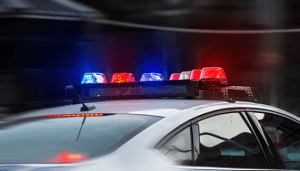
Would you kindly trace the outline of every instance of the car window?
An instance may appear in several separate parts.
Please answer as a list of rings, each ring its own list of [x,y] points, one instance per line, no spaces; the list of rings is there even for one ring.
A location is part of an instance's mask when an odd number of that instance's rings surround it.
[[[194,165],[194,163],[192,159],[192,150],[191,135],[191,131],[189,126],[182,131],[177,134],[173,137],[159,149],[159,151],[176,164],[183,165]]]
[[[254,113],[265,130],[273,144],[284,164],[286,168],[287,169],[300,169],[300,125],[290,120],[278,116],[265,113]]]
[[[201,166],[226,167],[237,168],[268,168],[268,165],[262,152],[254,136],[239,113],[228,113],[226,114],[216,115],[202,120],[198,122],[200,134],[199,135],[200,147],[200,151],[194,165]]]
[[[0,148],[1,146],[0,161],[1,164],[53,163],[62,163],[82,161],[104,155],[113,151],[119,147],[141,131],[160,119],[159,117],[117,114],[111,114],[98,117],[77,117],[41,118],[27,120],[15,123],[5,124],[0,124]],[[66,160],[67,157],[71,160]]]

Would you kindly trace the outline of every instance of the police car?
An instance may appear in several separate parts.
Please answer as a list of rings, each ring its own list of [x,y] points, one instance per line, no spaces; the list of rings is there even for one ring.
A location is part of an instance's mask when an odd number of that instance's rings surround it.
[[[125,170],[172,170],[176,171],[205,170],[300,170],[300,119],[294,115],[277,108],[257,103],[254,97],[250,87],[232,86],[228,84],[223,68],[204,68],[191,71],[189,79],[179,79],[180,77],[172,75],[169,81],[156,81],[154,76],[150,81],[135,82],[132,73],[116,73],[110,83],[99,83],[96,75],[100,75],[102,80],[106,80],[105,75],[88,73],[88,78],[79,85],[70,85],[65,88],[73,92],[75,96],[72,105],[32,111],[4,120],[0,125],[0,170],[106,170],[110,171]],[[231,90],[244,91],[250,102],[237,101],[229,95]],[[218,92],[223,99],[219,100],[210,100],[204,97],[216,96]]]

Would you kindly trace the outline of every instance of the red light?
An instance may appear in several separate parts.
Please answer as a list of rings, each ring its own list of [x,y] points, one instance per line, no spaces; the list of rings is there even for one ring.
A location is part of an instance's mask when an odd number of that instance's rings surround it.
[[[225,78],[226,80],[226,76],[225,73],[223,69],[219,67],[204,67],[206,68],[202,68],[201,75],[200,74],[200,79],[211,78]]]
[[[179,80],[180,74],[181,73],[175,73],[171,74],[169,81],[170,80]]]
[[[79,117],[94,116],[103,116],[103,114],[63,114],[59,115],[45,115],[41,117],[52,117],[56,118],[61,117]]]
[[[128,73],[115,73],[112,77],[111,83],[115,83],[130,82],[134,82],[135,80],[134,76],[132,75],[134,74]]]
[[[63,163],[80,162],[85,161],[89,159],[89,158],[85,156],[87,155],[76,153],[71,153],[67,151],[63,151],[57,155],[53,157],[51,157],[47,160],[45,161],[48,163]]]
[[[192,71],[190,77],[191,80],[199,80],[200,79],[201,71],[203,70],[199,69],[195,69],[193,70]]]

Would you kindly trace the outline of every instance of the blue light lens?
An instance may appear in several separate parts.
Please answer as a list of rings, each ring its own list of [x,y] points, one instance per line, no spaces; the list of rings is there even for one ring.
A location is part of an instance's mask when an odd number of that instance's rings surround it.
[[[144,73],[141,78],[140,81],[163,81],[164,79],[161,74],[157,73]]]
[[[85,73],[82,80],[81,84],[99,83],[107,83],[106,78],[103,73]]]

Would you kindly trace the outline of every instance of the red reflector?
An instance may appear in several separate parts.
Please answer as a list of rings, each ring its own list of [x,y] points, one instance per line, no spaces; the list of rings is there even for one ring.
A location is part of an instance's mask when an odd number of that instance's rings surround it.
[[[115,83],[130,82],[134,82],[135,80],[134,76],[132,75],[134,74],[128,73],[115,73],[112,77],[111,83]]]
[[[56,117],[54,118],[63,117],[79,117],[94,116],[103,116],[103,114],[63,114],[59,115],[45,115],[41,117]]]
[[[169,81],[170,80],[179,80],[180,74],[181,73],[175,73],[171,74]]]
[[[225,73],[223,69],[219,67],[205,67],[207,68],[202,68],[201,75],[200,74],[200,79],[211,78],[225,78],[226,80],[226,76]]]
[[[199,80],[200,79],[201,71],[203,70],[199,69],[195,69],[193,70],[192,71],[190,77],[191,80]]]
[[[46,162],[53,163],[67,163],[76,162],[80,162],[90,159],[83,154],[75,153],[69,153],[68,151],[64,151],[55,156],[50,158],[51,159],[46,160]]]

